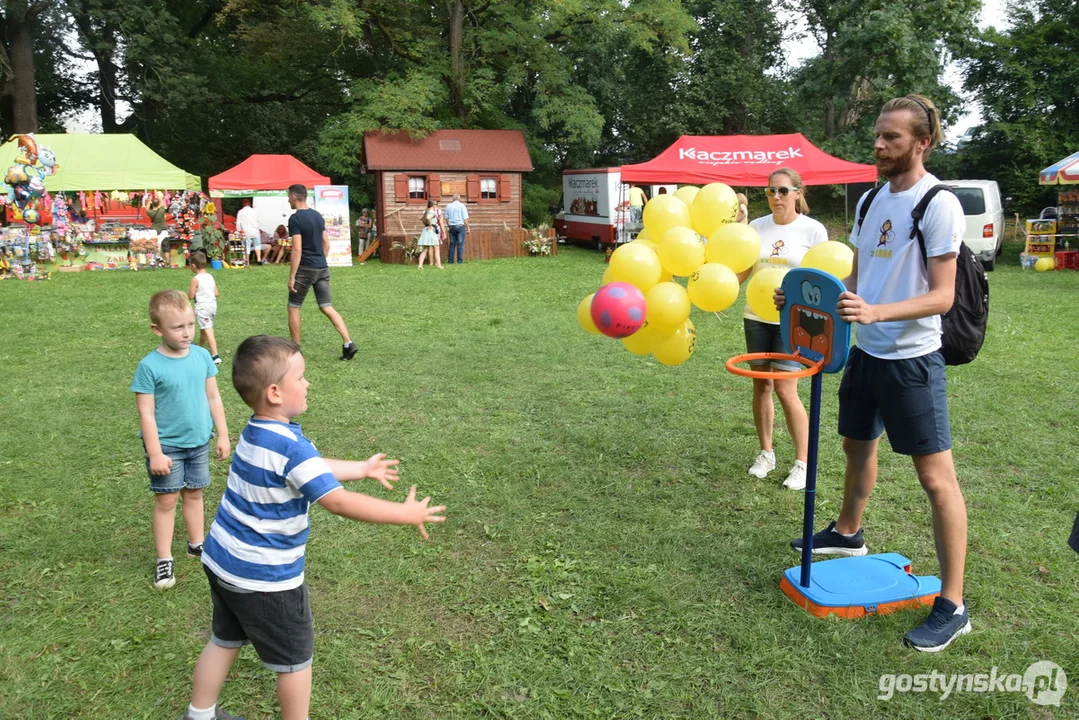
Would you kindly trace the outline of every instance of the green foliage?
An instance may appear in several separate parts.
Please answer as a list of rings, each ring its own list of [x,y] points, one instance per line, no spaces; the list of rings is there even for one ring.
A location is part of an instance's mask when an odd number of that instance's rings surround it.
[[[1003,32],[990,28],[971,43],[966,69],[966,88],[979,96],[985,122],[973,131],[970,139],[961,147],[967,177],[989,177],[999,180],[1004,194],[1014,197],[1017,210],[1029,215],[1048,205],[1056,205],[1056,188],[1037,185],[1037,177],[1040,170],[1079,149],[1079,61],[1079,5],[1069,0],[1021,0],[1012,6],[1011,29]]]

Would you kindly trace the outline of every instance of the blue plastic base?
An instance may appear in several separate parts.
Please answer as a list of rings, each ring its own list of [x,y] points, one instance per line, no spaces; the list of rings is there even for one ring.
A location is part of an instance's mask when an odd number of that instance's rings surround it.
[[[795,567],[785,571],[781,583],[782,590],[795,602],[820,618],[831,613],[848,619],[875,613],[884,614],[902,609],[930,605],[941,590],[941,580],[932,576],[917,576],[909,573],[911,561],[900,554],[886,553],[859,557],[848,557],[812,563],[810,588],[800,587],[801,567]]]

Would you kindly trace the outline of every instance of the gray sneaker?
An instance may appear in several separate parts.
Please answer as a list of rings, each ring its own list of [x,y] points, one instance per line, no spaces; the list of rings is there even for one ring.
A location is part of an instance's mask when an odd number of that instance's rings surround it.
[[[215,711],[214,720],[247,720],[241,717],[232,715],[224,711],[218,706]],[[191,717],[186,711],[181,720],[191,720]]]

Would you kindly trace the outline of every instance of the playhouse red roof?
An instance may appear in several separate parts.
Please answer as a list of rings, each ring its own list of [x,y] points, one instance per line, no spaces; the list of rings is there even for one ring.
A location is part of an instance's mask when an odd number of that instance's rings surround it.
[[[684,136],[654,159],[644,163],[622,166],[622,180],[626,182],[659,183],[687,183],[698,184],[721,182],[734,186],[767,186],[769,173],[781,167],[790,167],[800,174],[805,185],[839,184],[877,181],[878,174],[875,166],[849,162],[830,155],[816,147],[800,133],[778,135]]]
[[[503,171],[512,172],[530,172],[533,168],[523,134],[515,130],[438,130],[422,138],[414,138],[404,132],[386,133],[374,131],[364,134],[364,154],[367,168],[373,170]]]

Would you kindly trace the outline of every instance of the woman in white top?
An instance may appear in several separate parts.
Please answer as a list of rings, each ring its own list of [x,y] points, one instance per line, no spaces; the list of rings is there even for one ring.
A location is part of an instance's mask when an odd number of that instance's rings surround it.
[[[793,268],[799,267],[803,257],[812,246],[827,241],[827,231],[821,223],[809,218],[804,188],[799,173],[789,168],[779,168],[770,175],[766,193],[772,213],[751,222],[761,237],[760,259],[754,267],[738,276],[742,283],[758,268],[773,264]],[[753,379],[753,415],[761,450],[749,470],[751,475],[762,479],[776,467],[776,460],[772,442],[775,416],[772,394],[778,395],[795,448],[795,461],[784,483],[785,487],[797,490],[804,489],[808,446],[809,425],[807,412],[798,394],[797,379]],[[782,346],[779,323],[768,322],[755,315],[747,304],[743,319],[748,353],[770,352],[787,353],[788,349]],[[802,368],[800,364],[788,362],[771,362],[773,370],[788,371]]]

